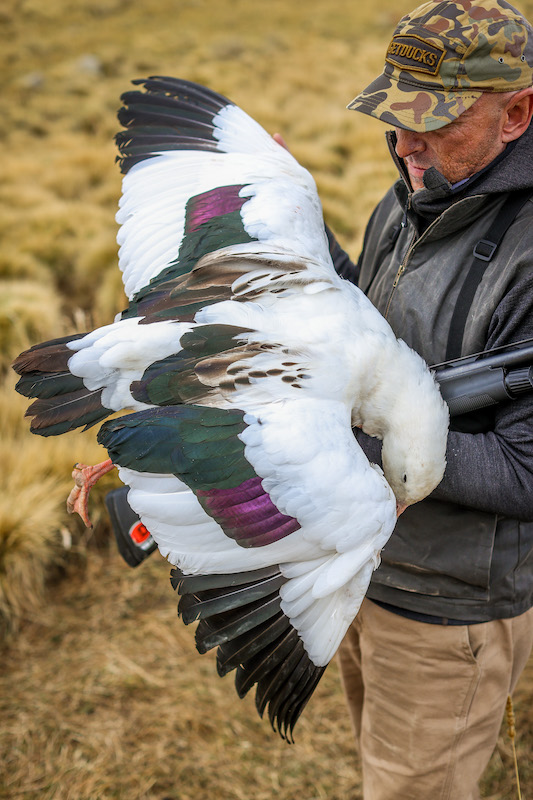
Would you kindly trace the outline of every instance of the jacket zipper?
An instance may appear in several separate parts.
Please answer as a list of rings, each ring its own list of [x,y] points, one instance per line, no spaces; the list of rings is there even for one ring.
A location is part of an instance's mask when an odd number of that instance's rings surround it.
[[[406,264],[412,249],[413,249],[416,240],[414,239],[411,243],[409,247],[403,262],[401,264],[396,274],[388,300],[384,316],[386,320],[387,319],[391,303],[397,286],[402,275],[405,270]]]
[[[416,241],[416,232],[415,232],[402,262],[400,265],[395,277],[386,307],[384,317],[387,318],[393,296],[401,276],[405,270],[408,259]],[[408,223],[407,216],[411,203],[411,198],[409,197],[408,202],[405,208],[403,218],[401,224],[401,228],[406,228]]]
[[[438,221],[438,217],[428,226],[421,236],[417,238],[416,231],[414,233],[402,262],[399,267],[392,285],[391,291],[387,303],[384,315],[385,319],[387,318],[395,291],[401,277],[405,271],[408,261],[415,246],[421,242]],[[402,228],[407,226],[407,211],[410,206],[410,197],[404,215],[404,217],[401,224]]]

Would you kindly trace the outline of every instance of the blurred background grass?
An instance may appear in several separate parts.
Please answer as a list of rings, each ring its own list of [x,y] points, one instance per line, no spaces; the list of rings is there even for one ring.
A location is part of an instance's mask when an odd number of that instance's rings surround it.
[[[298,727],[296,747],[284,745],[255,716],[252,701],[237,702],[229,679],[218,681],[211,656],[196,656],[190,631],[178,624],[166,565],[157,555],[134,573],[115,553],[101,499],[115,479],[105,479],[92,497],[93,531],[87,532],[63,510],[74,461],[94,463],[104,457],[91,432],[44,440],[30,435],[23,414],[27,403],[15,394],[9,364],[21,350],[37,341],[109,322],[124,303],[117,260],[115,212],[121,188],[113,141],[120,95],[134,78],[164,73],[200,82],[230,97],[270,131],[281,131],[297,158],[314,173],[327,220],[347,250],[356,257],[370,211],[395,176],[380,123],[345,110],[346,103],[380,71],[385,48],[397,19],[412,7],[403,0],[368,1],[308,0],[306,4],[275,0],[164,0],[148,4],[124,0],[4,0],[0,8],[1,64],[0,301],[0,417],[3,466],[0,488],[0,617],[2,669],[0,679],[0,798],[128,798],[271,798],[358,798],[360,779],[335,667],[330,668]],[[531,668],[516,693],[522,778],[533,793],[531,700],[533,676]],[[509,747],[503,736],[484,781],[484,796],[515,797]],[[526,0],[521,9],[533,18],[533,0]]]

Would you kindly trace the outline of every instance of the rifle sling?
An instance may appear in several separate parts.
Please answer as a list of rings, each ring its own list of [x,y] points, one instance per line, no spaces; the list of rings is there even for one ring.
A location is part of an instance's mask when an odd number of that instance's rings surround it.
[[[473,250],[474,257],[459,293],[458,299],[451,320],[446,352],[446,361],[460,357],[463,337],[466,324],[476,291],[490,262],[505,234],[523,206],[532,195],[531,189],[510,193],[503,205],[499,215],[487,233],[486,237],[477,242]]]

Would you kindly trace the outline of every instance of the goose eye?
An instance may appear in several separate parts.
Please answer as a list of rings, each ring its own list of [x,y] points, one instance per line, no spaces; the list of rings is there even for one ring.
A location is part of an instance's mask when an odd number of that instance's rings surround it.
[[[407,481],[407,476],[405,473],[403,476],[403,482],[406,483]]]

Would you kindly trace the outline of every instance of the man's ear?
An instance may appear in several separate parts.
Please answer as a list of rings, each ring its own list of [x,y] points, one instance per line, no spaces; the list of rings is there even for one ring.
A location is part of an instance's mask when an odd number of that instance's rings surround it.
[[[514,94],[510,99],[504,109],[504,121],[502,131],[502,142],[507,143],[513,141],[518,138],[525,132],[529,125],[533,114],[533,87],[529,87]]]

